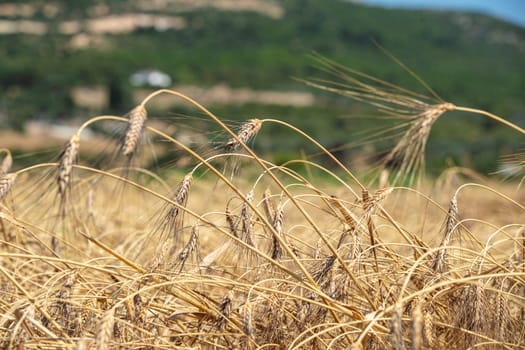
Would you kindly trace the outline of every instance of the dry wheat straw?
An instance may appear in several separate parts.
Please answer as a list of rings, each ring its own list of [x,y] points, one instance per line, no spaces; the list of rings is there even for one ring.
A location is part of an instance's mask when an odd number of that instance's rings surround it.
[[[128,157],[132,156],[135,151],[140,139],[147,117],[147,111],[142,104],[132,110],[129,115],[129,124],[125,136],[123,147],[123,154]]]
[[[227,141],[225,145],[226,150],[230,152],[235,151],[239,149],[241,145],[241,143],[245,144],[260,130],[262,123],[259,119],[252,119],[243,124],[242,124],[237,135],[240,142],[236,139],[232,138]]]
[[[313,210],[322,209],[316,218],[328,227],[312,255],[312,241],[301,232],[305,222],[293,222],[294,208],[287,208],[287,234],[302,247],[308,284],[301,285],[306,279],[292,268],[280,276],[266,266],[248,261],[246,254],[239,254],[236,264],[245,264],[247,273],[237,274],[230,264],[217,265],[202,274],[181,274],[173,279],[170,271],[157,271],[146,276],[140,266],[121,257],[117,260],[133,267],[137,273],[112,263],[102,254],[94,257],[96,264],[82,262],[82,280],[72,292],[74,274],[70,275],[60,290],[51,293],[56,299],[48,302],[50,293],[43,292],[55,279],[48,266],[58,269],[78,262],[47,257],[39,252],[21,256],[7,252],[1,260],[0,265],[22,274],[10,280],[17,288],[6,286],[0,275],[0,337],[28,347],[19,341],[23,336],[31,346],[58,329],[60,337],[50,337],[55,348],[68,340],[73,345],[84,336],[96,336],[96,348],[124,347],[137,348],[155,347],[165,340],[165,347],[201,346],[207,348],[300,348],[292,345],[308,336],[301,344],[314,349],[339,348],[339,340],[346,336],[346,343],[340,348],[363,349],[362,340],[367,349],[404,349],[403,326],[409,327],[411,349],[483,347],[477,341],[500,341],[502,347],[519,347],[523,333],[519,311],[523,299],[516,290],[523,274],[523,229],[514,240],[516,247],[510,259],[507,254],[500,260],[496,255],[486,259],[487,275],[465,276],[468,256],[458,264],[446,260],[447,250],[460,222],[456,197],[452,199],[443,228],[444,232],[439,254],[421,249],[423,255],[416,257],[402,253],[409,248],[406,244],[392,254],[388,243],[377,245],[376,270],[371,269],[372,257],[364,254],[359,235],[367,232],[362,222],[367,221],[372,244],[389,231],[390,224],[373,226],[372,217],[378,209],[387,216],[380,203],[388,193],[389,189],[372,192],[363,191],[360,220],[336,197],[326,201],[330,210],[315,205]],[[282,202],[275,209],[268,191],[262,201],[266,217],[255,218],[256,208],[252,203],[255,189],[254,185],[242,203],[239,215],[232,215],[226,205],[226,217],[231,233],[252,246],[262,242],[257,233],[272,230],[271,266],[280,266],[280,255],[291,248],[284,236],[284,206]],[[219,231],[228,234],[220,225],[206,218],[214,210],[195,215],[199,226],[195,225],[185,246],[176,252],[175,259],[182,269],[189,259],[200,261],[198,227],[205,233]],[[188,174],[174,192],[168,215],[179,229],[193,178]],[[45,309],[30,318],[14,310],[44,304],[56,307],[48,321]],[[119,235],[112,235],[114,224],[108,217],[108,230],[103,233],[108,245],[118,241]],[[421,278],[415,283],[407,276],[403,292],[399,292],[399,278],[406,276],[406,268]],[[251,137],[247,135],[251,129],[240,128],[238,144],[231,143],[230,147],[237,148]],[[435,278],[426,263],[427,257],[435,258],[429,265],[437,271],[455,271],[449,275]],[[411,312],[412,322],[403,324],[403,302],[414,307]],[[343,224],[336,250],[331,247],[332,235]],[[5,197],[9,189],[2,192],[7,175],[0,178],[0,199]],[[238,309],[235,304],[233,288],[245,303]],[[376,303],[369,301],[363,290],[378,298]],[[173,310],[186,317],[179,319],[168,316]],[[39,317],[48,323],[43,327],[31,319]],[[126,244],[121,244],[122,255],[115,253],[113,257],[126,256]],[[129,292],[137,287],[142,289],[131,300]],[[13,247],[22,252],[32,251],[23,246],[17,247],[13,239]],[[204,246],[214,250],[220,254],[227,248]],[[24,237],[30,232],[38,243],[38,236],[24,227]],[[359,268],[357,278],[351,278],[354,266]],[[287,201],[295,198],[283,190],[283,196]],[[419,128],[428,133],[432,122]],[[91,212],[99,201],[86,205]],[[78,190],[83,190],[88,181],[81,181]],[[241,198],[242,189],[235,187],[236,192]],[[327,319],[328,310],[336,311]],[[259,250],[247,249],[257,255]],[[25,281],[19,287],[17,279]],[[66,183],[72,182],[68,174]]]
[[[253,159],[268,175],[290,200],[299,211],[308,223],[321,238],[331,251],[338,259],[342,259],[336,252],[335,248],[332,246],[327,238],[322,232],[320,228],[303,207],[294,197],[286,187],[267,166],[263,160],[259,157],[249,148],[243,144],[242,146]],[[176,96],[190,103],[204,113],[223,129],[231,135],[233,139],[239,139],[222,121],[200,104],[192,99],[178,92],[170,90],[165,89],[154,92],[143,100],[143,105],[152,98],[160,94],[165,93]],[[293,253],[291,248],[285,245],[283,248],[292,255],[292,259],[310,283],[315,284],[315,282],[303,263],[297,259]],[[208,168],[240,196],[241,194],[238,188],[213,167],[209,166]],[[349,270],[346,270],[358,289],[364,292],[364,289]],[[207,163],[204,159],[190,149],[182,147],[190,154],[202,162]],[[155,132],[172,142],[181,145],[178,141],[161,132]],[[331,154],[313,139],[307,138],[323,149],[327,154]],[[345,171],[362,187],[363,187],[351,172]],[[332,159],[344,169],[346,169],[333,155]],[[367,295],[363,297],[371,304],[373,303]],[[329,310],[336,320],[338,318],[334,311]],[[287,273],[291,273],[294,277],[298,277],[295,272],[287,271]],[[273,262],[275,266],[284,267],[283,265]],[[328,303],[328,299],[323,297],[323,302]],[[399,227],[394,224],[399,231],[401,231]],[[255,252],[253,249],[249,251]],[[345,264],[341,264],[345,268]]]
[[[70,184],[71,178],[71,173],[72,169],[77,157],[79,148],[80,140],[78,134],[74,134],[71,138],[66,144],[61,156],[59,163],[58,168],[57,178],[58,190],[62,197],[64,197],[68,188]]]
[[[15,182],[17,177],[17,173],[10,173],[5,175],[0,178],[0,201],[4,199],[4,198],[8,193],[11,188]]]

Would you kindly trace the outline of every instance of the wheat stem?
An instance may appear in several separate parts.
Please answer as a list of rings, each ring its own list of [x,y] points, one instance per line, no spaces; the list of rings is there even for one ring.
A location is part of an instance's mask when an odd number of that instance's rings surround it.
[[[520,133],[525,135],[525,129],[524,129],[509,121],[496,115],[483,110],[472,108],[457,106],[453,105],[453,110],[473,113],[483,115],[488,117],[513,129]]]

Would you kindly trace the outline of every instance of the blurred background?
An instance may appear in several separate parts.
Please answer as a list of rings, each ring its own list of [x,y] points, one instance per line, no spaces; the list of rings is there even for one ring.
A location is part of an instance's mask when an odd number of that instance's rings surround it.
[[[0,2],[0,148],[9,147],[19,165],[31,160],[27,153],[55,152],[82,122],[98,114],[124,115],[151,91],[166,87],[186,93],[226,120],[234,122],[256,117],[273,117],[293,123],[330,148],[338,149],[337,155],[349,163],[375,151],[372,146],[345,147],[355,141],[355,133],[379,126],[373,109],[341,96],[317,90],[297,80],[324,76],[311,53],[317,53],[341,64],[410,89],[428,94],[421,85],[378,47],[382,46],[413,71],[447,101],[496,113],[521,126],[525,125],[525,2],[518,0],[480,1],[456,0],[425,1],[259,0],[19,0]],[[499,157],[523,149],[523,139],[519,134],[481,117],[452,113],[440,119],[431,133],[428,149],[428,171],[436,174],[446,165],[457,164],[488,172],[497,170]],[[261,132],[255,145],[259,152],[270,154],[277,163],[315,152],[288,131],[277,128]],[[175,100],[163,97],[155,100],[148,108],[153,118],[170,121],[174,133],[181,132],[176,123],[195,123],[193,130],[206,131],[205,118],[194,109]],[[179,137],[198,137],[190,133]]]

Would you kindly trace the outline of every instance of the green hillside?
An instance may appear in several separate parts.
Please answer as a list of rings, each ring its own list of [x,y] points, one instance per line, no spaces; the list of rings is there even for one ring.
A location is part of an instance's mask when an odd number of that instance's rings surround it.
[[[29,118],[62,119],[73,117],[84,118],[102,110],[79,108],[71,99],[71,89],[76,86],[107,86],[110,96],[107,112],[122,114],[131,108],[133,88],[129,84],[128,76],[138,69],[155,68],[170,74],[176,85],[212,86],[219,83],[254,89],[310,91],[318,96],[314,106],[300,107],[251,105],[231,106],[207,106],[226,119],[241,120],[254,116],[273,115],[304,128],[330,147],[343,145],[351,141],[353,131],[372,126],[372,122],[350,118],[372,112],[342,97],[317,91],[293,79],[323,76],[310,54],[314,52],[353,68],[402,86],[424,92],[422,86],[373,43],[379,43],[417,74],[446,100],[495,112],[521,125],[525,124],[525,29],[484,16],[461,13],[426,11],[388,10],[332,0],[293,0],[270,3],[282,9],[282,14],[273,16],[257,11],[232,11],[213,8],[188,8],[146,9],[135,7],[139,2],[123,1],[56,1],[55,13],[51,16],[43,1],[30,1],[36,8],[30,19],[48,24],[46,35],[17,33],[0,35],[1,126],[21,128]],[[459,116],[445,118],[436,125],[435,141],[431,134],[430,167],[437,167],[448,158],[458,160],[468,153],[474,165],[483,170],[494,169],[496,157],[502,152],[520,147],[517,134],[495,130],[493,124],[477,117]],[[159,31],[147,26],[127,33],[90,35],[102,44],[76,48],[70,47],[73,36],[62,31],[63,22],[75,20],[84,23],[98,16],[93,9],[94,4],[101,6],[105,16],[136,12],[180,18],[183,24],[182,28]],[[260,142],[260,151],[279,150],[286,158],[287,149],[293,149],[297,140],[273,138],[271,143]],[[481,149],[490,150],[494,157],[478,159],[475,154]],[[196,114],[195,111],[178,108],[170,112]],[[3,16],[4,20],[20,20],[29,18]]]

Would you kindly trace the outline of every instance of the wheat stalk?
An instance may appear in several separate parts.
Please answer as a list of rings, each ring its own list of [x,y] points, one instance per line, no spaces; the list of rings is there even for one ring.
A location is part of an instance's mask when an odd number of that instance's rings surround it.
[[[479,109],[457,106],[451,103],[443,101],[430,87],[400,62],[394,58],[403,67],[422,84],[432,96],[425,96],[347,67],[317,55],[317,61],[321,64],[324,71],[340,80],[332,81],[320,78],[303,81],[308,85],[347,96],[355,100],[369,104],[390,117],[394,117],[404,120],[404,124],[393,127],[391,131],[400,130],[404,127],[408,127],[404,133],[398,133],[402,136],[397,143],[383,160],[379,174],[381,175],[380,183],[384,185],[388,183],[389,170],[393,170],[395,174],[392,181],[393,185],[405,179],[411,184],[424,170],[425,149],[432,126],[439,117],[450,111],[459,111],[473,113],[485,116],[511,128],[521,134],[525,134],[524,129],[496,115]]]
[[[157,181],[124,178],[95,168],[73,165],[83,169],[74,187],[68,174],[64,192],[89,196],[89,184],[102,178],[121,181],[138,192],[122,198],[130,209],[125,222],[107,215],[103,209],[114,199],[102,195],[95,200],[75,202],[74,229],[102,248],[86,252],[64,240],[64,252],[68,259],[49,254],[49,249],[42,239],[52,230],[39,221],[49,206],[45,195],[38,203],[44,204],[35,216],[34,205],[27,207],[17,190],[10,208],[0,203],[0,230],[17,238],[0,241],[0,347],[75,347],[85,337],[93,337],[97,348],[127,347],[136,348],[202,347],[207,348],[267,348],[271,347],[327,349],[350,348],[384,349],[465,348],[469,346],[520,347],[523,336],[522,317],[523,247],[522,232],[512,239],[506,228],[522,227],[517,223],[498,228],[490,216],[480,224],[495,229],[500,240],[495,240],[480,254],[475,250],[483,236],[476,231],[479,220],[468,222],[473,234],[460,261],[445,258],[460,222],[456,195],[452,199],[443,228],[443,240],[439,249],[429,249],[423,239],[429,230],[433,234],[434,220],[423,228],[417,224],[420,240],[406,240],[413,228],[410,219],[389,217],[398,210],[381,203],[391,190],[363,191],[362,199],[351,203],[347,196],[355,196],[354,189],[341,178],[327,171],[341,186],[334,190],[342,199],[332,197],[296,172],[263,160],[263,171],[252,186],[250,177],[232,186],[212,164],[189,152],[222,181],[237,195],[232,199],[227,193],[198,201],[199,213],[186,207],[194,172],[185,176],[169,198],[154,191]],[[158,252],[158,247],[139,244],[149,239],[150,218],[159,201],[168,203],[160,218],[174,223],[168,238],[160,242],[176,261],[166,269],[145,270],[140,264],[125,257],[135,256],[145,260]],[[260,188],[276,186],[282,191],[280,204],[274,206],[270,191],[264,194],[260,212],[253,201]],[[30,170],[57,166],[53,164],[41,164],[19,171],[17,186],[23,189],[34,185]],[[82,272],[73,292],[73,282],[65,281],[60,290],[51,288],[71,268],[77,268]],[[466,267],[470,261],[483,256],[484,270],[473,277]],[[86,233],[92,226],[81,222],[87,213],[97,213],[100,230]],[[359,242],[367,228],[377,255],[372,257],[372,248]],[[260,231],[271,232],[272,248],[256,249],[265,240]],[[412,191],[429,199],[423,215],[440,211],[427,209],[442,207],[418,191]],[[171,247],[174,239],[189,236],[183,247]],[[28,310],[33,306],[35,315],[19,317],[16,310]],[[250,137],[229,146],[251,152],[244,144]],[[240,202],[234,216],[227,206],[239,198]],[[186,273],[181,271],[196,257],[198,265]],[[182,222],[183,214],[191,216],[195,222],[191,227]],[[508,221],[520,217],[508,211],[503,218]],[[407,200],[411,216],[420,212]],[[296,257],[291,241],[300,248],[301,258]],[[454,272],[435,277],[435,270]],[[226,225],[216,200],[220,209],[226,205]],[[517,245],[514,252],[508,250],[511,240]],[[211,258],[200,259],[200,248]],[[234,138],[244,138],[248,131],[241,131]],[[238,244],[233,252],[227,250],[234,242]],[[0,175],[0,195],[5,181]],[[409,254],[413,248],[421,248],[417,254]],[[281,171],[278,178],[267,176]],[[152,173],[159,184],[164,180]],[[313,177],[324,186],[333,186]],[[408,242],[397,242],[401,236]],[[181,266],[179,273],[172,268]],[[222,153],[218,157],[230,157]]]

